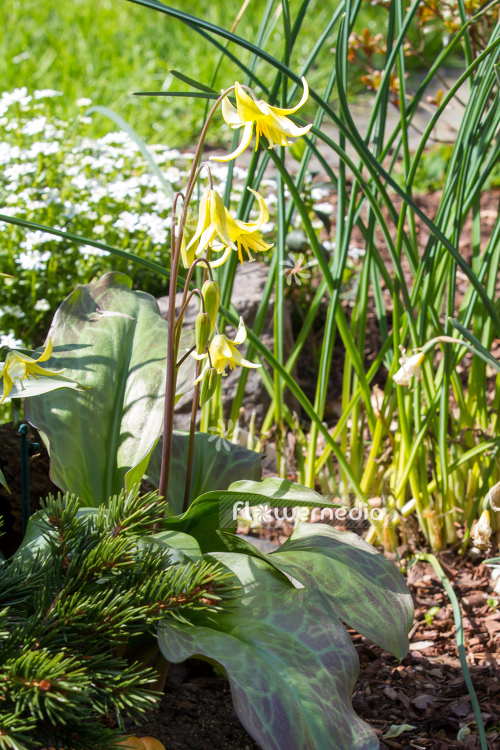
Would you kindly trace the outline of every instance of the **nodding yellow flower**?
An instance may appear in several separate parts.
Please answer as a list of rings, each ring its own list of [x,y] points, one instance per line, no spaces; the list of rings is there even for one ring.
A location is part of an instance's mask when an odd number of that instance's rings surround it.
[[[198,243],[195,253],[198,256],[202,254],[203,250],[212,244],[217,237],[224,246],[230,246],[237,249],[230,239],[227,231],[225,210],[223,202],[219,194],[214,190],[208,190],[203,195],[200,201],[198,224],[195,233],[186,247],[186,256],[189,257],[189,250],[197,241]]]
[[[264,242],[258,230],[269,220],[269,213],[264,199],[255,190],[248,188],[257,199],[260,209],[260,216],[255,222],[245,222],[241,220],[233,218],[227,208],[225,209],[227,230],[230,240],[237,245],[238,257],[241,263],[243,263],[242,247],[245,250],[250,261],[254,261],[251,251],[258,252],[263,252],[272,248],[274,245]],[[227,247],[220,258],[211,262],[212,267],[216,267],[222,265],[230,255],[231,247]]]
[[[262,365],[250,362],[242,357],[235,346],[241,345],[246,339],[247,334],[244,322],[241,316],[239,326],[234,341],[230,341],[224,334],[219,334],[214,337],[210,345],[209,350],[212,367],[216,370],[217,374],[226,375],[225,371],[227,366],[233,369],[237,366],[241,366],[249,368],[258,368]],[[201,381],[207,368],[209,368],[209,362],[203,371],[195,382]],[[192,356],[196,359],[202,359],[208,355],[199,355],[192,353]]]
[[[188,208],[186,216],[183,234],[180,247],[182,264],[185,269],[189,269],[195,258],[195,247],[190,248],[188,253],[187,246],[196,231],[197,225],[197,218],[193,211]]]
[[[34,359],[17,351],[8,351],[4,365],[0,373],[0,379],[3,378],[4,384],[3,395],[0,404],[7,398],[13,387],[15,381],[19,381],[22,386],[22,381],[31,377],[37,379],[37,375],[47,376],[63,374],[64,370],[56,371],[45,370],[38,363],[48,360],[51,356],[53,347],[50,338],[43,352],[38,359]]]
[[[296,112],[308,100],[309,92],[306,80],[302,77],[304,91],[301,100],[295,107],[288,109],[272,106],[263,101],[252,98],[238,82],[235,83],[235,92],[237,108],[232,105],[227,96],[222,100],[222,114],[225,121],[233,129],[243,128],[242,140],[236,150],[226,157],[211,157],[216,161],[229,161],[237,157],[247,148],[250,143],[255,123],[256,138],[255,149],[257,149],[260,135],[264,135],[269,143],[269,147],[290,145],[289,137],[299,137],[307,133],[313,125],[298,127],[286,116]]]

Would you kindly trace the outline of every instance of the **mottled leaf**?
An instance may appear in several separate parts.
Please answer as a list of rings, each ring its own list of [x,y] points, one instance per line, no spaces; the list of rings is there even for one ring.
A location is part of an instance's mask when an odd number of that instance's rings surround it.
[[[259,482],[250,480],[234,482],[227,490],[207,492],[194,500],[186,513],[176,517],[170,517],[165,520],[163,527],[191,534],[197,539],[203,552],[227,549],[223,539],[218,533],[219,529],[236,532],[238,512],[248,503],[249,507],[263,505],[278,509],[292,507],[310,507],[329,508],[338,506],[323,501],[320,495],[312,490],[287,480],[271,477]]]
[[[220,662],[227,672],[236,711],[243,725],[263,750],[378,750],[379,743],[371,728],[356,715],[352,707],[351,696],[358,671],[358,659],[350,638],[339,619],[331,614],[330,607],[321,593],[313,587],[296,590],[285,577],[262,561],[248,556],[228,553],[217,553],[206,556],[209,560],[221,562],[236,574],[243,588],[242,599],[232,613],[199,620],[195,627],[173,622],[163,622],[158,630],[159,645],[166,659],[178,663],[195,654]]]
[[[195,498],[205,493],[220,490],[225,490],[237,479],[259,480],[261,476],[261,455],[238,445],[225,441],[225,448],[220,450],[219,438],[205,433],[195,433],[193,468],[191,480],[190,503]],[[189,433],[180,431],[174,433],[168,491],[167,497],[173,513],[178,514],[182,512],[184,496],[188,450]],[[162,440],[161,438],[151,457],[147,471],[147,477],[156,488],[159,484],[161,465]]]
[[[301,524],[278,550],[268,557],[273,564],[305,585],[315,585],[323,592],[340,618],[368,638],[400,659],[408,652],[408,633],[412,625],[414,612],[411,595],[403,577],[395,565],[354,533],[341,531],[323,524]]]
[[[90,388],[86,393],[63,390],[30,399],[25,406],[26,417],[41,433],[51,458],[51,478],[62,490],[74,492],[88,506],[98,506],[124,487],[125,475],[146,457],[162,432],[167,338],[167,323],[161,316],[156,301],[149,295],[132,289],[132,279],[120,273],[107,273],[97,281],[78,287],[63,303],[55,315],[50,334],[54,349],[46,367],[53,369],[66,368],[65,375]],[[179,391],[189,390],[193,382],[193,366],[188,359],[179,372]]]

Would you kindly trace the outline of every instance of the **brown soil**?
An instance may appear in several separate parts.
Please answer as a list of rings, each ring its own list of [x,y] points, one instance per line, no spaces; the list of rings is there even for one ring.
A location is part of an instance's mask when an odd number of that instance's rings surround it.
[[[15,552],[22,540],[21,491],[20,452],[20,436],[17,429],[13,429],[11,424],[0,425],[0,466],[9,487],[10,493],[0,486],[0,517],[3,517],[3,534],[0,538],[0,550],[7,558]],[[31,514],[40,509],[40,498],[45,498],[49,493],[57,494],[58,489],[49,479],[49,457],[36,431],[30,428],[28,432],[28,444],[36,442],[40,446],[29,459],[30,499]]]
[[[371,725],[381,740],[381,749],[418,750],[447,750],[453,748],[480,749],[479,741],[470,700],[458,657],[452,608],[431,566],[426,563],[419,563],[409,569],[407,580],[415,602],[415,621],[411,633],[411,650],[401,663],[351,629],[349,630],[360,659],[360,672],[353,698],[353,705],[358,714]],[[239,724],[232,705],[228,683],[213,673],[208,665],[196,659],[173,667],[160,708],[150,713],[146,723],[128,728],[130,732],[142,736],[151,735],[160,740],[167,750],[257,750],[257,745]],[[500,750],[500,614],[487,604],[490,570],[478,560],[460,558],[453,551],[440,554],[440,562],[451,580],[462,607],[467,659],[486,728],[490,750]],[[405,724],[415,727],[392,739],[381,739],[391,726]],[[457,739],[457,734],[464,725],[470,730],[461,743]],[[438,611],[431,617],[428,610],[438,606]]]

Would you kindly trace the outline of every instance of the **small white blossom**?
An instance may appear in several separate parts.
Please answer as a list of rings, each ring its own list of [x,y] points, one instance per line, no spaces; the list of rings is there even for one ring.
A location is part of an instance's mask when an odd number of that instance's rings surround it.
[[[38,245],[51,241],[62,241],[62,238],[52,234],[38,230],[26,232],[25,240],[20,243],[20,247],[22,247],[29,252]]]
[[[27,270],[40,271],[45,269],[47,262],[51,256],[51,252],[49,251],[40,252],[39,250],[28,250],[28,251],[19,255],[19,258],[15,258],[15,262],[19,264],[23,270]]]
[[[40,90],[35,90],[33,95],[35,100],[46,98],[50,98],[63,95],[63,92],[58,91],[51,89],[44,89]]]
[[[79,252],[83,256],[85,260],[88,260],[90,256],[101,257],[105,257],[109,255],[109,252],[98,248],[96,248],[89,246],[78,247]]]
[[[45,299],[43,298],[39,300],[38,299],[34,306],[34,310],[37,311],[45,312],[49,310],[50,308],[50,303]]]
[[[14,89],[12,92],[3,92],[1,96],[0,103],[5,106],[10,106],[13,104],[17,103],[23,106],[27,105],[32,99],[31,95],[28,95],[26,86]]]
[[[30,136],[43,132],[45,129],[47,121],[47,117],[43,116],[39,116],[25,123],[20,131],[24,134]]]
[[[88,107],[92,104],[92,100],[90,98],[84,97],[80,97],[82,98],[77,99],[75,103],[79,107],[83,108]]]
[[[0,346],[6,346],[12,349],[15,349],[23,346],[22,340],[16,339],[14,334],[12,332],[8,334],[0,334]]]

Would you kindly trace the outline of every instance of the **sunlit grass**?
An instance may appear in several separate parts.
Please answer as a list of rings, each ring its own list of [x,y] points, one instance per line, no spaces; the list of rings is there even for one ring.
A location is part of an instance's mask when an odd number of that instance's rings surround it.
[[[205,105],[204,101],[179,98],[137,98],[130,95],[136,91],[169,89],[185,90],[186,86],[172,79],[168,69],[177,69],[197,80],[210,85],[220,54],[209,42],[181,23],[150,12],[124,0],[75,0],[55,4],[52,0],[4,0],[0,5],[0,71],[1,89],[7,91],[26,85],[29,90],[49,88],[64,92],[57,102],[58,112],[63,119],[73,109],[75,100],[82,97],[91,98],[94,104],[103,104],[120,113],[149,142],[163,142],[172,145],[186,145],[200,127]],[[304,23],[304,29],[294,49],[292,67],[300,68],[332,10],[332,3],[321,0],[313,0]],[[207,0],[180,2],[176,0],[170,4],[220,26],[231,28],[240,8],[240,0],[226,0],[214,3]],[[263,0],[256,0],[248,5],[236,32],[251,41],[255,37],[265,4]],[[333,56],[328,43],[308,77],[310,84],[322,88],[333,66]],[[217,88],[243,75],[236,65],[225,59],[215,84]],[[266,48],[273,53],[278,52],[282,44],[282,24],[279,18]],[[109,121],[95,116],[92,134],[101,135],[110,129]],[[380,10],[367,7],[362,23],[373,23]],[[257,71],[266,83],[273,79],[273,71],[262,64]],[[246,61],[248,54],[234,48],[240,60]],[[292,13],[298,12],[299,0],[291,0]]]

